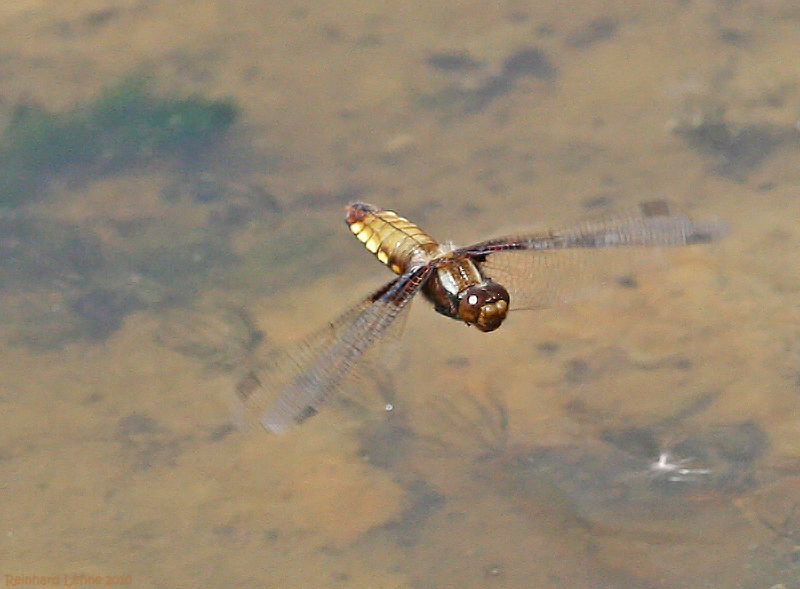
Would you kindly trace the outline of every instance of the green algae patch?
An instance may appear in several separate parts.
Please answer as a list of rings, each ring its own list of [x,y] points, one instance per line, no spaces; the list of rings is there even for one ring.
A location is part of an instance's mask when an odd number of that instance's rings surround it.
[[[143,165],[157,158],[195,156],[223,134],[235,121],[238,110],[231,100],[211,100],[198,96],[180,98],[156,96],[149,91],[145,81],[129,77],[116,86],[102,92],[94,102],[61,113],[51,112],[37,104],[20,104],[14,108],[0,144],[0,206],[20,205],[43,192],[49,179],[63,173],[106,175],[138,165]]]

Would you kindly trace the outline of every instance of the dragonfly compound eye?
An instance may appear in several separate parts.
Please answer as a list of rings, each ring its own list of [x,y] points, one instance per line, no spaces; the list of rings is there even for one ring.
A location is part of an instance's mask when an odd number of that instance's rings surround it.
[[[458,310],[459,318],[470,324],[474,324],[479,330],[486,332],[495,330],[501,325],[507,314],[509,303],[509,295],[506,289],[501,285],[492,281],[487,281],[483,283],[472,286],[464,290],[459,299],[459,306]]]

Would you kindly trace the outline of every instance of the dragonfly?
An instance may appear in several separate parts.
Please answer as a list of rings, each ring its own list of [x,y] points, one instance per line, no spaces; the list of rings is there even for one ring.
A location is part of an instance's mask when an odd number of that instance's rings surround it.
[[[606,220],[591,221],[562,229],[549,229],[528,234],[490,239],[463,247],[438,242],[412,222],[393,211],[357,201],[346,206],[345,221],[353,235],[397,275],[309,338],[275,356],[263,372],[249,371],[235,388],[241,407],[268,431],[281,434],[316,414],[322,405],[338,391],[346,377],[359,367],[365,355],[401,315],[418,292],[431,303],[437,312],[488,333],[501,327],[510,310],[540,308],[567,301],[592,287],[608,273],[602,264],[594,268],[590,252],[614,248],[634,250],[656,246],[678,246],[710,243],[722,237],[728,229],[719,219],[696,220],[684,215],[672,214],[664,200],[644,204],[636,213]],[[573,259],[572,267],[581,269],[568,275],[561,261]]]

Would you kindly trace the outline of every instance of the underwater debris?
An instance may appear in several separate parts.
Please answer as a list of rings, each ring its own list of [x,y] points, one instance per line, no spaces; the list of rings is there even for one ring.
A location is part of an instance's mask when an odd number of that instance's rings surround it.
[[[721,114],[715,114],[679,123],[674,129],[675,133],[684,138],[693,149],[702,154],[709,155],[717,160],[714,170],[721,175],[733,178],[740,181],[759,168],[788,138],[789,133],[765,124],[756,124],[739,126],[727,121]]]

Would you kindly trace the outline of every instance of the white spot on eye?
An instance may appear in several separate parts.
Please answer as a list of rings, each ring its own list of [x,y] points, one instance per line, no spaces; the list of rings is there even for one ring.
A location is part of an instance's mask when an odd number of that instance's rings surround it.
[[[468,301],[467,301],[470,306],[473,306],[477,304],[478,300],[478,296],[473,294],[468,297]]]

